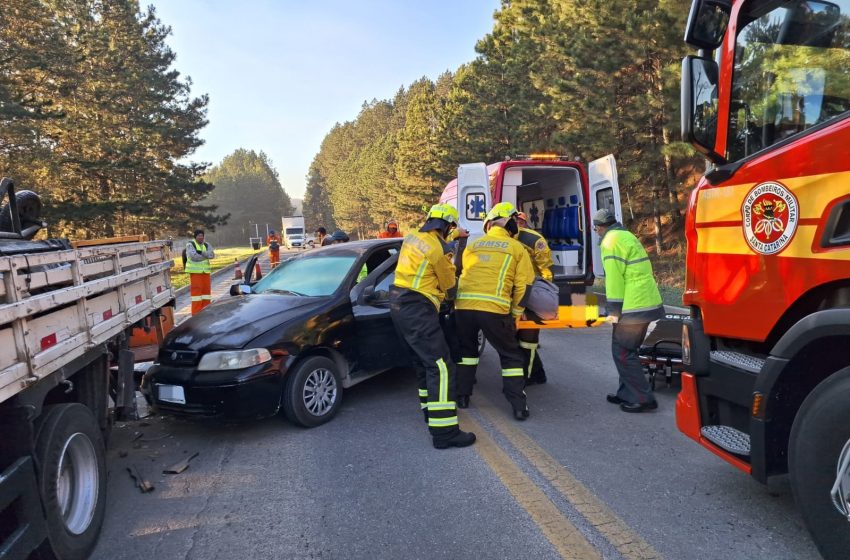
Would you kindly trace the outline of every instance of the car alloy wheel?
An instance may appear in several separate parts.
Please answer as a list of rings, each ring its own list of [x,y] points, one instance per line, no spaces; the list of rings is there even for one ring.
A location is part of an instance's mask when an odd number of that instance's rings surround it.
[[[316,416],[323,416],[329,412],[334,406],[337,396],[337,384],[336,379],[333,373],[327,369],[323,368],[319,368],[312,371],[308,376],[304,385],[303,394],[304,405],[310,413]]]
[[[287,374],[281,402],[283,411],[288,420],[303,427],[315,427],[332,419],[338,411],[343,397],[343,390],[339,370],[340,366],[333,360],[324,356],[311,356],[299,361]]]

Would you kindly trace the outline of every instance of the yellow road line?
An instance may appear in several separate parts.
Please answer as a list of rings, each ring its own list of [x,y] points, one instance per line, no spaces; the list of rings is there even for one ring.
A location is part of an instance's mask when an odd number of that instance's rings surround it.
[[[586,539],[542,491],[496,443],[472,416],[462,410],[458,410],[463,428],[473,431],[478,437],[474,448],[513,496],[518,503],[530,516],[562,558],[570,560],[585,560],[600,559],[601,556]]]
[[[475,395],[475,406],[506,438],[564,497],[580,514],[628,560],[655,560],[664,557],[622,520],[554,458],[550,455],[531,438],[507,419],[505,415],[483,396]]]

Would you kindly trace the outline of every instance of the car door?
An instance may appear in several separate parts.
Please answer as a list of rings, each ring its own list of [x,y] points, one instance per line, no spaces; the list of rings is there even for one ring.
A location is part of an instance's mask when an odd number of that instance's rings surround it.
[[[397,252],[371,272],[351,290],[351,300],[355,326],[356,358],[352,374],[352,378],[370,374],[382,370],[409,365],[409,356],[392,322],[389,303],[389,289],[394,279],[394,272],[398,257]]]
[[[618,222],[622,223],[622,212],[620,200],[616,162],[612,154],[588,163],[589,191],[590,198],[588,206],[589,216],[586,217],[589,224],[598,209],[609,209],[613,211]],[[591,228],[591,242],[593,273],[598,278],[604,277],[599,236]]]

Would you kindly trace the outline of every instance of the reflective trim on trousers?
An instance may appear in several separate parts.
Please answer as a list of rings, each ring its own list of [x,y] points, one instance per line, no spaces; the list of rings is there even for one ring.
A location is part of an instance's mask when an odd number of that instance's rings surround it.
[[[201,295],[197,296],[190,296],[190,301],[211,301],[212,298],[211,295]]]
[[[450,427],[458,425],[458,420],[457,416],[454,416],[446,418],[429,418],[428,425],[430,427]]]
[[[441,357],[436,363],[439,370],[439,393],[438,397],[441,402],[448,402],[448,386],[449,382],[448,377],[448,370],[444,361]]]
[[[422,388],[418,389],[418,394],[420,398],[424,398],[423,397],[427,398],[428,394],[427,389],[420,389]]]
[[[522,348],[530,350],[534,350],[538,348],[539,344],[531,342],[519,341],[519,346]]]
[[[459,365],[478,365],[480,360],[479,358],[463,357],[459,363]]]
[[[456,401],[448,401],[446,402],[429,402],[424,406],[431,411],[444,411],[448,410],[451,411],[456,410]]]
[[[501,370],[503,377],[524,377],[524,368],[510,368]]]

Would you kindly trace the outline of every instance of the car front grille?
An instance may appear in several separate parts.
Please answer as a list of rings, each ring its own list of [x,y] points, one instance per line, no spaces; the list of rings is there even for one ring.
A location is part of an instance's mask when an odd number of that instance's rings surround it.
[[[165,365],[183,366],[190,365],[195,365],[198,361],[198,352],[189,350],[180,350],[164,348],[160,350],[158,357],[159,363]]]

